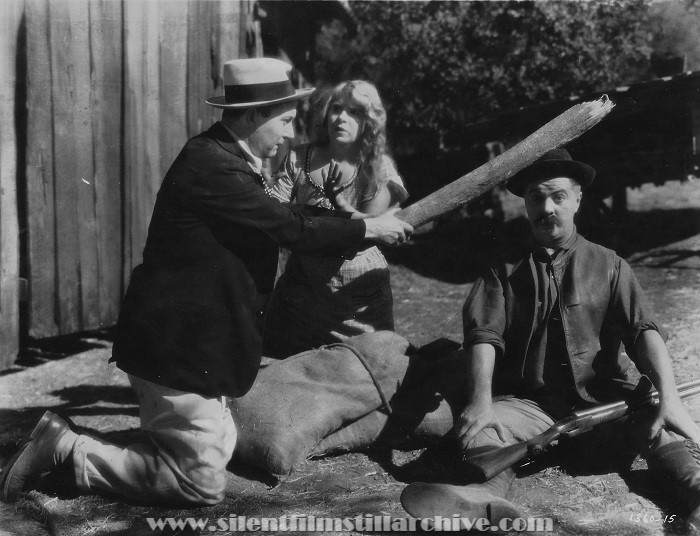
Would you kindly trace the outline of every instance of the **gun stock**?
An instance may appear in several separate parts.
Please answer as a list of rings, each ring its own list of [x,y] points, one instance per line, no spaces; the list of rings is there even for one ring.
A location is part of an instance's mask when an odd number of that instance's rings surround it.
[[[478,453],[476,448],[469,454],[469,458],[465,458],[464,462],[468,480],[476,482],[486,482],[503,471],[516,464],[528,456],[528,447],[527,442],[522,442],[494,450],[490,446]]]
[[[468,477],[478,482],[486,482],[508,468],[529,457],[532,452],[537,452],[566,432],[577,425],[576,417],[572,416],[556,423],[543,433],[529,440],[500,448],[495,448],[491,446],[480,447],[475,449],[470,449],[465,453],[464,464]]]
[[[620,417],[625,414],[652,406],[658,403],[659,391],[653,391],[631,405],[624,401],[615,402],[576,412],[570,416],[558,422],[541,434],[529,440],[500,448],[489,446],[470,449],[466,452],[463,462],[469,479],[475,482],[485,482],[508,468],[529,457],[539,454],[544,448],[562,435],[574,436],[591,429],[597,425]],[[680,396],[684,398],[700,394],[700,380],[694,380],[680,384],[677,388]]]

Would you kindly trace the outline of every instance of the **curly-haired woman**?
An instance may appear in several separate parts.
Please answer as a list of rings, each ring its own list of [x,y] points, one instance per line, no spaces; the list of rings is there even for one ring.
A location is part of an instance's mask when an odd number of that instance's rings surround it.
[[[386,113],[376,88],[366,81],[354,80],[341,83],[332,89],[317,95],[313,102],[316,142],[295,147],[281,164],[273,190],[275,196],[282,201],[348,211],[356,218],[378,215],[398,205],[407,198],[407,193],[391,159],[386,153]],[[387,329],[393,330],[393,307],[388,266],[384,257],[377,247],[369,246],[351,259],[335,258],[312,258],[292,253],[275,288],[267,308],[264,327],[264,355],[281,358],[326,344],[338,342],[360,333]]]

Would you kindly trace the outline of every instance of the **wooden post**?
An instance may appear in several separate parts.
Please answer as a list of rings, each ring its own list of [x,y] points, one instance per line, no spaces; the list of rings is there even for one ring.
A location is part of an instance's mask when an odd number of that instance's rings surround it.
[[[415,227],[422,225],[456,209],[510,178],[519,171],[532,163],[548,151],[564,145],[575,139],[598,123],[613,109],[614,105],[604,94],[600,99],[575,105],[542,127],[513,147],[482,166],[399,212],[395,215]]]

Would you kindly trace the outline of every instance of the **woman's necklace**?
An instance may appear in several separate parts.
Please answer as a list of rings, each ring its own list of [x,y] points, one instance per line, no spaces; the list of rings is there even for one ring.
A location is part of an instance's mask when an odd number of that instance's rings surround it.
[[[305,171],[308,179],[311,184],[321,193],[325,196],[324,184],[319,185],[316,181],[312,178],[310,170],[311,160],[314,146],[312,146],[307,152],[305,166],[306,167]],[[354,170],[352,175],[349,181],[343,183],[343,186],[347,188],[347,187],[354,182],[362,166],[361,162],[358,166],[354,166]],[[330,170],[330,164],[328,164],[329,168]]]

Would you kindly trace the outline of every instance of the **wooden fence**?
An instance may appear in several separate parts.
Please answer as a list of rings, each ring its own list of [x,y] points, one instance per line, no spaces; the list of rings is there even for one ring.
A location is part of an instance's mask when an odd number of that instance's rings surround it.
[[[0,191],[0,369],[11,365],[17,355],[21,331],[37,338],[53,336],[113,325],[132,268],[140,261],[155,196],[163,176],[187,138],[210,126],[218,117],[203,99],[222,92],[221,65],[226,59],[262,54],[253,0],[204,1],[185,0],[3,0],[0,13]],[[26,311],[19,315],[20,279],[27,279]]]

